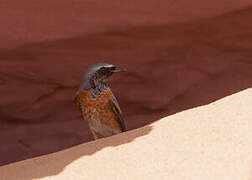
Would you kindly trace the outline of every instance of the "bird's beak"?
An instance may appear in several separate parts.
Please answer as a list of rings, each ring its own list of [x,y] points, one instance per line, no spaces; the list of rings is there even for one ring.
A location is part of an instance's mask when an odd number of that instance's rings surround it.
[[[115,72],[127,71],[126,70],[125,68],[124,68],[116,67],[115,69],[110,72],[116,73]]]

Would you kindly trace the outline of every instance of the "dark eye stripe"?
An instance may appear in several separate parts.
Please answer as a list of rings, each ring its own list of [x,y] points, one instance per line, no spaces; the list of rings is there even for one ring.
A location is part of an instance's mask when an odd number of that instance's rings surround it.
[[[104,75],[108,73],[109,69],[104,67],[102,67],[101,69],[100,67],[99,74]]]

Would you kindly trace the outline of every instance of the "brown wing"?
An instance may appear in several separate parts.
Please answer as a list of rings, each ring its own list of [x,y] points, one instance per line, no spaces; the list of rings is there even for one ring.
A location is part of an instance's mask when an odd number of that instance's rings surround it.
[[[124,132],[126,131],[124,121],[122,117],[122,112],[116,99],[114,95],[112,93],[110,100],[110,104],[111,102],[112,109],[114,112],[117,118],[117,120],[119,123],[121,127],[123,133]]]

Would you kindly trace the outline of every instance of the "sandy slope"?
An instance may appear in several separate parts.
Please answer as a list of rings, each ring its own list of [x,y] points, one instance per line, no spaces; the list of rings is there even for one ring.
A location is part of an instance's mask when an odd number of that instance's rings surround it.
[[[92,0],[46,0],[40,1],[22,0],[1,0],[0,7],[0,118],[0,142],[4,145],[0,147],[0,165],[58,151],[93,139],[73,102],[73,98],[82,77],[83,72],[87,65],[99,61],[106,61],[126,67],[129,71],[111,79],[111,85],[114,92],[124,113],[126,125],[129,130],[141,127],[163,117],[188,109],[209,103],[245,89],[252,87],[252,25],[251,21],[252,13],[252,0],[213,0],[209,1],[195,0],[166,0],[158,1],[154,0],[120,1],[107,0],[103,2]]]
[[[44,179],[62,180],[65,179],[141,179],[195,179],[246,180],[252,179],[252,113],[251,109],[252,105],[252,89],[247,89],[207,105],[182,112],[162,119],[152,124],[145,127],[127,132],[116,136],[87,143],[56,153],[4,166],[0,168],[0,180]]]

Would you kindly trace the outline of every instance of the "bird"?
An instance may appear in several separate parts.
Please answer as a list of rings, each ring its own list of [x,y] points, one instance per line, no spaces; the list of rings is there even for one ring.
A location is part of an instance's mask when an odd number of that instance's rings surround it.
[[[82,117],[89,127],[93,136],[95,140],[106,137],[121,133],[126,131],[125,126],[124,120],[122,116],[122,112],[120,108],[116,98],[112,92],[108,85],[108,78],[115,73],[125,71],[127,69],[118,67],[112,64],[106,63],[97,63],[88,67],[84,74],[83,79],[77,92],[75,98],[75,102],[82,115]]]

